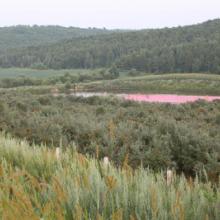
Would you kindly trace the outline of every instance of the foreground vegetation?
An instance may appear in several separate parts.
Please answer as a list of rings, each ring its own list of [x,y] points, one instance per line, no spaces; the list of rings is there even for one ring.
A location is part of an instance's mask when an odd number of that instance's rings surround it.
[[[24,141],[16,140],[2,134],[0,134],[0,218],[7,220],[16,219],[28,220],[33,219],[55,220],[70,219],[80,220],[85,219],[94,219],[99,220],[103,219],[120,220],[165,219],[169,220],[174,219],[187,220],[196,219],[207,219],[218,220],[220,215],[220,191],[218,187],[213,188],[211,184],[206,181],[202,182],[197,178],[193,181],[182,176],[176,176],[170,186],[167,186],[165,179],[162,173],[153,173],[149,170],[141,168],[134,170],[127,164],[125,159],[122,168],[116,168],[112,165],[106,166],[98,160],[88,158],[77,153],[69,148],[63,151],[59,158],[56,157],[54,151],[43,146],[32,145],[31,147]],[[99,155],[97,148],[97,158]]]
[[[196,172],[200,172],[204,168],[207,170],[209,178],[216,182],[220,171],[220,133],[218,132],[220,127],[220,102],[216,101],[212,103],[208,103],[201,101],[194,103],[181,105],[159,104],[141,104],[119,100],[113,97],[104,98],[98,97],[83,98],[70,96],[59,96],[45,95],[45,91],[29,89],[18,89],[16,90],[2,90],[0,94],[0,129],[16,137],[27,139],[30,144],[38,144],[43,143],[52,148],[58,146],[62,143],[65,146],[76,145],[78,152],[95,156],[97,146],[99,147],[100,157],[109,156],[112,161],[118,166],[122,164],[126,155],[130,155],[128,161],[129,165],[135,168],[142,164],[145,168],[148,167],[156,171],[170,166],[175,168],[179,173],[184,172],[185,174],[194,176]]]

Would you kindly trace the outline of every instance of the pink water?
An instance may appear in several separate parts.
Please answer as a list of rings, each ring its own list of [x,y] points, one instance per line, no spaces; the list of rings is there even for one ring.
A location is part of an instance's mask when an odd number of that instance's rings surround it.
[[[150,94],[146,95],[142,94],[125,94],[121,96],[126,100],[137,101],[141,102],[164,103],[179,104],[191,102],[194,102],[201,99],[209,102],[216,100],[220,100],[220,96],[194,96],[178,95],[160,94]]]
[[[216,100],[220,100],[220,96],[199,96],[181,95],[161,94],[114,94],[106,93],[88,92],[78,92],[80,93],[75,93],[71,95],[84,97],[86,98],[94,96],[100,96],[104,97],[112,95],[123,99],[126,100],[134,101],[139,102],[161,103],[181,104],[183,103],[194,102],[198,100],[204,100],[210,102]]]

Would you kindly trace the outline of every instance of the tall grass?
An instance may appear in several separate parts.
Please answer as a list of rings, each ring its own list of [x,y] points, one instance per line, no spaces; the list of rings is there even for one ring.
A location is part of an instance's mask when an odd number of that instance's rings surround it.
[[[143,219],[211,219],[219,219],[220,213],[220,189],[217,187],[213,189],[211,183],[203,183],[196,179],[194,181],[188,180],[183,176],[176,176],[172,184],[167,186],[163,173],[154,173],[149,170],[141,168],[134,170],[125,161],[122,168],[117,168],[112,165],[105,166],[98,160],[86,157],[73,151],[67,151],[62,153],[60,160],[56,159],[55,151],[42,146],[30,146],[25,142],[6,137],[2,134],[0,137],[0,218],[5,220],[34,219],[98,219],[96,220],[107,219],[117,220],[124,219],[136,220]]]

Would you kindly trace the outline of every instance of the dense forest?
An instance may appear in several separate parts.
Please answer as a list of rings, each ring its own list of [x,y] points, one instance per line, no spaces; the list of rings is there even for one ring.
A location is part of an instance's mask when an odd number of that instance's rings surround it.
[[[104,29],[90,28],[86,29],[73,27],[51,26],[36,26],[38,25],[31,26],[17,25],[19,26],[3,27],[0,28],[0,51],[3,51],[7,49],[14,48],[19,48],[31,46],[36,46],[48,44],[57,42],[61,40],[68,39],[83,37],[88,37],[88,36],[104,34],[115,32],[117,30],[111,31]]]
[[[21,49],[13,49],[1,54],[0,59],[0,67],[21,67],[44,68],[60,69],[73,68],[86,68],[109,67],[113,65],[121,69],[134,69],[142,71],[158,73],[171,72],[203,72],[220,73],[220,19],[209,21],[196,25],[182,27],[135,31],[128,32],[112,33],[103,35],[83,37],[72,39],[68,39],[46,46],[33,46]]]

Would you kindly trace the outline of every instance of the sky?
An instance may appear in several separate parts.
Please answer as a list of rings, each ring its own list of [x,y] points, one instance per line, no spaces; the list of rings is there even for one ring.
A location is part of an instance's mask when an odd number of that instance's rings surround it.
[[[220,18],[220,0],[58,0],[1,0],[0,7],[0,26],[8,26],[21,24],[24,25],[55,25],[81,27],[85,28],[92,27],[114,29],[133,29],[156,28],[180,26],[199,23],[211,19]]]

